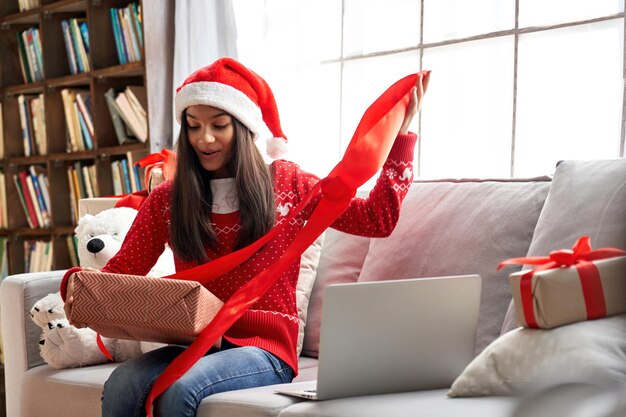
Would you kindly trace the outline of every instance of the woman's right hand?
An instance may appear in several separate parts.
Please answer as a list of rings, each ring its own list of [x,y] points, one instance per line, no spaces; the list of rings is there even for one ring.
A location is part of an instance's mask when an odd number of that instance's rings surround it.
[[[68,279],[66,290],[66,298],[64,306],[64,310],[69,323],[75,327],[79,328],[83,328],[88,327],[83,323],[77,323],[72,320],[72,314],[71,314],[74,301],[74,295],[73,297],[74,287],[74,280],[76,273],[73,273]],[[84,270],[93,270],[95,269],[89,268],[84,268]]]
[[[66,290],[66,298],[65,302],[64,307],[65,314],[70,324],[76,327],[81,327],[74,323],[71,318],[72,316],[71,312],[74,299],[73,295],[74,289],[74,279],[76,274],[74,272],[68,279]]]

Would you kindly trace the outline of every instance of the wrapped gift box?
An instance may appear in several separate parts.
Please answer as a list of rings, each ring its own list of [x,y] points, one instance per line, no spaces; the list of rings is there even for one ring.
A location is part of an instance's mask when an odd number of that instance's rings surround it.
[[[74,275],[74,303],[72,309],[72,320],[86,325],[103,336],[126,339],[167,343],[190,344],[196,337],[214,317],[223,305],[222,301],[197,282],[162,278],[106,273],[95,271],[81,271]]]
[[[586,278],[576,265],[543,270],[533,272],[529,282],[532,293],[532,300],[525,303],[521,282],[529,271],[522,271],[511,274],[509,278],[517,316],[518,324],[527,327],[551,328],[570,323],[617,314],[626,311],[626,256],[592,261],[591,272]],[[524,312],[525,305],[528,309],[531,304],[536,326],[529,325],[527,318],[529,311]]]

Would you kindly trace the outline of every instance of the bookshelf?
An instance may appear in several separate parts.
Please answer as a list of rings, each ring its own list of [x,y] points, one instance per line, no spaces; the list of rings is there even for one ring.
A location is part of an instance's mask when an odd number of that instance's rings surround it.
[[[6,224],[0,223],[0,243],[5,242],[9,275],[26,272],[27,242],[33,240],[52,242],[52,256],[49,269],[66,269],[72,265],[67,238],[72,235],[76,222],[68,173],[72,168],[88,174],[88,166],[93,172],[88,186],[96,196],[114,195],[112,163],[129,157],[136,161],[146,155],[171,146],[172,138],[172,82],[174,0],[1,0],[0,5],[0,172],[4,177]],[[105,95],[108,90],[123,91],[128,85],[145,90],[145,121],[149,138],[120,144]],[[48,222],[43,213],[39,219],[42,224],[34,224],[20,199],[19,184],[13,180],[25,171],[35,172],[45,178],[49,196],[48,206],[44,197],[42,202],[47,208]],[[131,16],[134,2],[141,16],[141,24],[133,29],[142,41],[134,53],[135,59],[121,65],[120,46],[114,34],[111,9],[128,9]],[[85,117],[81,115],[82,135],[89,138],[90,146],[71,146],[69,125],[64,104],[64,91],[87,92],[90,99],[90,131]],[[34,99],[41,99],[43,103],[39,117],[46,120],[43,124],[36,116],[30,127],[44,140],[34,146],[24,139],[20,113]],[[78,33],[82,29],[84,42],[81,57],[86,60],[79,65],[68,58],[68,39],[64,21],[76,26]],[[31,73],[23,63],[30,51],[37,70]],[[23,43],[38,37],[40,44]],[[34,7],[23,11],[25,2]],[[72,44],[78,52],[81,45]]]

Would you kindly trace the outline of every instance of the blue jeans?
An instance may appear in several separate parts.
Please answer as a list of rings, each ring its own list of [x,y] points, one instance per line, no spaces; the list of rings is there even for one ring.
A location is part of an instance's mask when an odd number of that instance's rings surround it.
[[[226,391],[290,382],[293,378],[293,370],[284,362],[269,352],[256,347],[237,347],[223,340],[221,350],[212,350],[204,356],[186,373],[155,400],[153,411],[154,417],[194,417],[201,401],[209,395]],[[132,417],[146,416],[144,404],[150,390],[156,380],[166,367],[185,347],[171,345],[147,353],[118,365],[104,385],[102,404],[102,417]]]

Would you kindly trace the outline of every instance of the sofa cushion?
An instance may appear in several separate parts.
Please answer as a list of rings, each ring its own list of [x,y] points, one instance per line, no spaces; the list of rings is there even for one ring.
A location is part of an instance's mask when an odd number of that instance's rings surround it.
[[[479,274],[482,278],[481,306],[476,341],[476,355],[499,335],[505,313],[511,297],[507,276],[511,271],[495,271],[501,261],[526,252],[531,240],[534,228],[550,186],[548,176],[525,180],[468,180],[421,182],[413,183],[402,207],[400,221],[389,238],[371,240],[369,250],[358,281],[368,281],[468,274]]]
[[[107,364],[103,365],[68,369],[56,370],[46,365],[33,368],[26,373],[22,384],[23,393],[21,404],[21,417],[74,417],[101,416],[101,406],[102,388],[104,383],[118,364]]]
[[[73,417],[100,416],[102,391],[103,385],[118,364],[107,364],[94,366],[56,370],[47,365],[35,367],[26,373],[23,381],[22,417]],[[203,400],[198,410],[197,417],[203,417],[227,415],[234,416],[261,416],[270,417],[277,416],[279,411],[299,400],[272,394],[276,388],[271,386],[245,390],[234,391],[214,395]],[[316,378],[317,360],[312,358],[300,358],[299,362],[300,374],[297,378],[298,381],[305,381]],[[57,405],[62,397],[62,407]],[[54,408],[49,406],[55,404]]]
[[[301,257],[299,276],[296,289],[296,301],[299,320],[299,331],[297,345],[297,355],[299,356],[303,347],[304,335],[308,314],[308,307],[310,300],[310,296],[316,279],[318,266],[325,238],[325,234],[321,234],[303,253]]]
[[[302,354],[317,358],[319,349],[319,345],[322,303],[323,299],[323,290],[327,285],[339,283],[356,282],[368,250],[370,238],[351,235],[329,228],[325,233],[323,248],[317,269],[316,277],[309,303],[308,314]]]
[[[537,223],[531,244],[527,253],[521,252],[512,256],[545,256],[554,250],[571,248],[580,236],[586,235],[590,237],[592,248],[611,247],[626,249],[626,158],[608,160],[566,161],[559,163],[555,171],[550,191]],[[517,327],[514,308],[511,302],[502,329],[503,333]]]
[[[548,330],[538,329],[518,328],[499,337],[472,361],[452,385],[448,395],[455,397],[464,396],[495,395],[515,395],[543,389],[547,386],[572,382],[588,381],[592,375],[618,379],[626,387],[626,314],[595,320],[575,323]]]
[[[348,398],[324,401],[308,401],[300,402],[289,407],[280,413],[279,417],[318,417],[322,416],[343,417],[385,417],[389,416],[400,417],[449,417],[453,416],[474,417],[497,417],[510,416],[517,405],[518,400],[510,397],[448,398],[445,389],[432,390]],[[295,389],[298,384],[294,384]]]
[[[279,415],[282,410],[303,400],[300,399],[275,393],[277,388],[281,388],[286,389],[290,388],[290,384],[281,384],[219,393],[206,398],[201,402],[197,412],[196,417],[214,417],[218,416],[239,417],[275,417]]]

